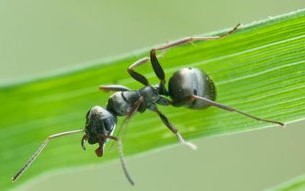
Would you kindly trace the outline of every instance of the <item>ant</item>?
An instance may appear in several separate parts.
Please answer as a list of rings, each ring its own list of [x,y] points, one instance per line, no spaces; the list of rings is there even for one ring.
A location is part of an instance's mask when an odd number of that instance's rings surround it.
[[[284,123],[272,120],[260,118],[226,105],[216,102],[216,92],[214,83],[211,79],[205,72],[198,69],[190,67],[181,69],[175,72],[170,78],[168,84],[168,90],[166,86],[165,74],[156,56],[156,51],[164,50],[169,48],[196,41],[203,41],[219,39],[226,37],[236,31],[240,24],[238,24],[230,31],[220,36],[204,37],[187,37],[161,46],[150,50],[150,56],[138,60],[128,67],[128,72],[133,79],[144,85],[144,87],[138,90],[132,90],[122,85],[104,85],[100,86],[100,90],[105,91],[112,91],[116,92],[109,97],[106,108],[99,106],[95,106],[90,109],[86,116],[85,129],[68,131],[51,135],[47,138],[20,170],[12,177],[12,181],[16,181],[30,166],[40,154],[51,140],[62,137],[79,133],[85,133],[81,140],[81,147],[85,150],[85,143],[94,144],[98,143],[99,147],[94,151],[99,158],[103,156],[105,144],[109,139],[115,141],[117,144],[120,156],[120,160],[124,174],[130,183],[134,186],[134,182],[128,172],[124,158],[122,143],[119,137],[113,136],[117,121],[117,116],[127,116],[121,125],[121,129],[136,112],[142,113],[147,110],[155,112],[164,124],[177,138],[179,143],[186,145],[192,149],[196,149],[196,147],[192,142],[185,141],[174,125],[168,119],[158,108],[157,105],[172,106],[176,107],[185,106],[191,109],[201,109],[213,106],[232,112],[236,112],[240,114],[255,120],[267,122],[284,126]],[[146,77],[133,70],[137,67],[148,62],[150,61],[154,72],[160,81],[158,85],[150,85]]]

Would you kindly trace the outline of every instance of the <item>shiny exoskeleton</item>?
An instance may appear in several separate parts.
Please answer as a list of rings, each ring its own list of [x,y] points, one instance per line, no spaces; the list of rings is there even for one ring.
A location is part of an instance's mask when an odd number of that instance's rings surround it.
[[[169,95],[173,101],[173,105],[177,107],[178,106],[184,105],[192,109],[201,109],[211,106],[204,101],[197,99],[184,99],[196,95],[214,101],[216,98],[216,92],[214,83],[210,77],[205,73],[197,68],[193,68],[189,67],[190,68],[185,68],[181,69],[173,74],[169,81],[169,85],[168,87],[169,91]]]
[[[76,130],[50,135],[26,163],[17,173],[12,179],[15,181],[23,174],[34,161],[46,146],[50,140],[60,137],[82,132],[85,133],[81,141],[82,148],[85,149],[85,143],[100,145],[95,151],[97,156],[103,156],[105,144],[109,139],[117,142],[123,171],[131,184],[134,184],[127,170],[123,154],[123,150],[121,140],[117,137],[113,135],[117,122],[117,116],[126,116],[121,128],[123,128],[127,121],[137,112],[143,112],[148,110],[156,113],[167,128],[174,133],[180,143],[188,146],[195,150],[195,145],[189,142],[185,141],[177,129],[162,112],[158,109],[158,105],[171,106],[178,107],[185,106],[191,109],[202,109],[210,106],[214,106],[226,110],[238,113],[256,120],[273,123],[284,126],[281,122],[260,118],[241,111],[229,106],[221,104],[215,101],[216,97],[216,91],[214,83],[210,77],[203,71],[197,68],[190,67],[181,69],[177,71],[171,76],[167,86],[164,71],[156,55],[156,51],[163,50],[193,41],[198,41],[218,39],[225,37],[234,32],[239,25],[227,33],[220,36],[208,37],[189,37],[163,45],[159,47],[155,48],[150,51],[150,56],[140,59],[128,67],[128,72],[133,79],[144,85],[140,90],[133,90],[122,85],[104,85],[100,86],[100,90],[105,91],[110,91],[114,92],[109,98],[106,107],[96,106],[92,107],[88,112],[86,116],[86,121],[85,128],[81,130]],[[145,76],[135,71],[134,68],[149,62],[149,61],[160,83],[156,85],[151,85]]]

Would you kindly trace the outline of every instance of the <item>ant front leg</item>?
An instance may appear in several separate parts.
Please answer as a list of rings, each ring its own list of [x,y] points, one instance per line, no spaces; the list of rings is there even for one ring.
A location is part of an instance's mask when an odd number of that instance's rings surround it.
[[[125,86],[121,85],[102,85],[98,88],[102,91],[107,91],[105,92],[112,91],[130,91],[131,89]]]
[[[126,116],[121,124],[120,128],[118,130],[117,135],[118,137],[123,130],[124,132],[124,130],[127,126],[129,121],[136,113],[140,107],[140,106],[143,102],[144,101],[142,95],[134,104],[131,108],[126,114]]]

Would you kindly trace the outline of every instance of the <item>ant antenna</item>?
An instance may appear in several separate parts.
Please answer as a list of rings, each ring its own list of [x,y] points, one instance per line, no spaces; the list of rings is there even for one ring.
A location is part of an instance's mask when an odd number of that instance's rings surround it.
[[[20,178],[23,173],[28,169],[41,153],[50,141],[56,138],[62,137],[75,134],[78,133],[83,132],[83,130],[71,130],[73,131],[68,131],[55,134],[50,135],[41,145],[36,151],[24,165],[12,178],[13,183],[14,182],[19,178]]]

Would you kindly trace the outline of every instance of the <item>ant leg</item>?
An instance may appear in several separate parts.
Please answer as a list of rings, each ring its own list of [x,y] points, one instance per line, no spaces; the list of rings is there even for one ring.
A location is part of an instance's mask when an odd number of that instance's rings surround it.
[[[134,182],[129,173],[127,167],[124,157],[123,149],[123,145],[121,140],[117,137],[109,135],[106,135],[105,138],[108,138],[113,140],[116,141],[118,148],[120,157],[120,161],[122,166],[123,171],[126,177],[132,186],[133,184],[134,186]]]
[[[150,60],[154,71],[156,75],[159,79],[160,80],[159,89],[159,93],[162,95],[168,95],[168,91],[166,89],[165,83],[166,83],[164,70],[163,69],[157,58],[156,53],[156,52],[153,48],[150,52]]]
[[[134,116],[134,115],[138,110],[140,106],[143,102],[144,101],[142,95],[135,103],[131,109],[126,115],[126,116],[123,121],[119,129],[118,130],[117,136],[119,136],[119,135],[123,130],[124,132],[125,127],[129,124],[128,123],[132,116]]]
[[[202,41],[213,40],[220,39],[226,37],[235,32],[240,25],[241,24],[237,24],[233,29],[224,34],[218,36],[206,37],[186,37],[182,39],[165,44],[151,50],[152,51],[160,50],[164,50],[169,48],[177,46],[191,42],[196,41]]]
[[[194,41],[198,41],[213,40],[223,38],[231,34],[236,31],[240,24],[237,24],[233,29],[228,32],[224,34],[219,36],[209,37],[188,37],[162,45],[159,47],[150,50],[150,60],[154,71],[157,76],[160,80],[159,91],[160,94],[164,95],[168,95],[168,91],[166,90],[165,83],[165,75],[164,71],[157,58],[156,53],[157,50],[164,50],[173,47],[177,46]]]
[[[189,147],[194,150],[198,149],[197,148],[197,146],[190,142],[184,140],[184,139],[178,131],[170,122],[165,115],[160,112],[156,107],[154,111],[158,114],[162,121],[169,129],[170,130],[175,134],[179,142],[180,143]]]
[[[150,52],[150,58],[153,69],[158,78],[162,81],[161,82],[165,83],[165,74],[163,69],[158,60],[156,56],[156,52],[155,49],[152,49]]]
[[[12,181],[14,182],[15,181],[28,169],[41,153],[47,145],[49,141],[50,141],[56,138],[63,137],[68,135],[72,135],[78,133],[83,132],[83,130],[74,130],[72,131],[68,131],[51,135],[46,139],[36,151],[31,157],[19,171],[12,177]]]
[[[146,63],[150,60],[154,71],[156,75],[160,80],[160,87],[159,85],[160,91],[159,89],[160,94],[164,95],[168,95],[167,91],[165,87],[165,75],[163,70],[157,59],[155,52],[156,51],[151,51],[150,54],[150,58],[146,57],[142,58],[138,60],[134,63],[128,67],[128,71],[132,78],[146,86],[150,84],[149,83],[146,77],[134,71],[134,68]]]
[[[191,99],[196,99],[201,100],[212,106],[218,107],[218,108],[232,112],[236,112],[240,114],[253,119],[256,120],[270,123],[277,124],[284,127],[285,125],[284,123],[277,121],[266,119],[260,118],[249,114],[242,111],[236,109],[230,106],[224,105],[211,100],[206,98],[194,95],[189,98]]]
[[[131,89],[125,86],[121,85],[102,85],[98,88],[102,91],[107,91],[105,92],[112,91],[130,91]]]
[[[223,35],[210,37],[188,37],[162,45],[158,47],[151,49],[150,54],[150,58],[146,57],[140,59],[128,67],[128,72],[131,76],[132,78],[146,86],[150,84],[149,83],[146,77],[134,71],[134,68],[139,66],[148,62],[149,58],[150,59],[155,73],[160,80],[160,94],[167,95],[168,95],[167,91],[165,87],[165,75],[163,70],[160,64],[157,59],[156,55],[156,51],[159,50],[164,50],[173,47],[177,46],[194,41],[198,41],[213,40],[223,38],[231,34],[236,31],[240,24],[238,24],[231,30]]]
[[[146,86],[150,84],[149,83],[146,77],[134,71],[134,68],[146,63],[149,59],[148,57],[143,57],[145,58],[142,58],[138,60],[128,67],[128,72],[131,76],[132,78]]]
[[[126,116],[122,122],[120,126],[117,130],[116,136],[119,137],[122,132],[124,133],[124,131],[126,127],[127,126],[129,121],[134,115],[138,110],[140,106],[143,101],[143,97],[141,96],[135,103],[131,109],[126,115]],[[113,147],[112,143],[109,147],[110,147],[111,150]]]

